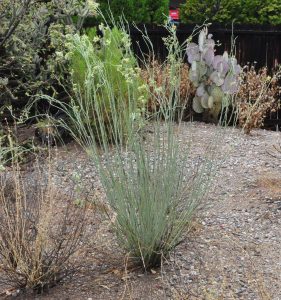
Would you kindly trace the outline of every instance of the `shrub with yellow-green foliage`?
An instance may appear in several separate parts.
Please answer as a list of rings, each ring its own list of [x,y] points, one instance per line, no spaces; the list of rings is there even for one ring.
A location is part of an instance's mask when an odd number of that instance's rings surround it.
[[[111,28],[104,26],[100,26],[103,36],[99,36],[94,29],[81,36],[79,34],[67,36],[68,41],[67,45],[69,50],[66,56],[69,60],[69,66],[72,76],[74,95],[73,100],[80,109],[86,109],[90,117],[91,126],[95,133],[98,141],[108,137],[112,142],[116,142],[117,133],[116,128],[123,131],[122,135],[126,140],[126,126],[125,124],[128,114],[137,121],[141,121],[147,99],[147,88],[140,76],[140,71],[135,58],[131,50],[131,42],[128,34],[120,30],[116,27]],[[101,134],[100,122],[98,120],[101,116],[108,136],[104,137]],[[124,123],[116,126],[116,121],[113,117],[116,113],[124,117],[118,118],[118,122]],[[136,122],[137,126],[142,125],[138,122]]]

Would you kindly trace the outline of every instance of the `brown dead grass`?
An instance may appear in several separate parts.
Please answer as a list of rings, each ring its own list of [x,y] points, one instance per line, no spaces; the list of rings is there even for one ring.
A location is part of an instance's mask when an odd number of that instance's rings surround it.
[[[268,196],[277,200],[280,200],[281,198],[281,180],[280,176],[278,179],[278,174],[274,175],[270,174],[269,175],[265,175],[262,177],[258,178],[256,183],[258,187],[264,190]]]

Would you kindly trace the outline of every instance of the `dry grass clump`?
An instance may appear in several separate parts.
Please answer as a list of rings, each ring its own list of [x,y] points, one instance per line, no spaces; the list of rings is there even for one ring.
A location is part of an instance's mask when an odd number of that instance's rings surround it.
[[[81,247],[85,231],[85,208],[75,207],[72,197],[65,196],[58,192],[54,182],[52,182],[50,170],[42,171],[36,168],[34,177],[30,175],[26,176],[20,171],[18,165],[14,163],[10,170],[0,174],[0,283],[3,287],[21,290],[31,289],[37,292],[43,292],[74,272],[78,266],[72,262],[72,257]]]
[[[275,112],[280,106],[280,101],[281,89],[278,81],[280,78],[280,71],[276,72],[273,76],[269,76],[267,68],[265,67],[256,72],[254,66],[246,66],[241,75],[241,86],[236,99],[236,103],[238,111],[238,120],[239,124],[243,129],[245,133],[249,133],[254,128],[260,128],[263,124],[265,118],[268,113]]]
[[[160,107],[164,104],[168,104],[171,96],[171,92],[174,87],[171,76],[172,72],[171,68],[175,67],[170,64],[162,64],[158,61],[153,59],[150,63],[146,68],[142,70],[142,77],[145,81],[148,86],[150,94],[147,105],[148,112],[153,112],[158,111]],[[187,63],[182,63],[179,69],[178,80],[180,81],[178,90],[179,94],[179,104],[186,107],[189,103],[195,93],[195,89],[189,78],[189,67]]]
[[[281,195],[281,179],[276,176],[273,176],[276,174],[270,174],[270,175],[259,178],[257,182],[259,186],[266,190],[269,196],[273,198],[280,199]]]

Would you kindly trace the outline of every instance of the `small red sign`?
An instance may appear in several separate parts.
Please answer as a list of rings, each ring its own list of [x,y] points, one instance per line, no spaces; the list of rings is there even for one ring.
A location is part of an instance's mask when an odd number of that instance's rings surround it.
[[[180,18],[179,9],[170,9],[169,11],[169,15],[172,20],[179,20]]]

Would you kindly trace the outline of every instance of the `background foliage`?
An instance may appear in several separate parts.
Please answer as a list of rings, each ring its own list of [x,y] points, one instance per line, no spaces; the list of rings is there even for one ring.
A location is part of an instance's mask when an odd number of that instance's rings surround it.
[[[54,0],[49,1],[29,0],[19,1],[15,0],[9,1],[6,0],[0,3],[0,20],[1,24],[0,33],[0,95],[1,101],[0,106],[5,105],[11,105],[17,107],[22,107],[33,96],[42,93],[53,94],[57,92],[56,85],[58,80],[55,75],[60,74],[62,79],[65,75],[58,69],[57,58],[57,48],[59,41],[53,38],[56,32],[75,32],[81,29],[84,18],[90,14],[94,14],[94,2],[83,0],[72,0],[68,1]],[[73,15],[77,16],[75,22],[72,17]],[[52,39],[56,41],[56,44],[52,43]]]
[[[106,0],[101,0],[97,2],[100,4],[100,8],[105,17],[110,9],[114,18],[117,19],[123,14],[128,22],[143,23],[163,23],[164,20],[167,19],[168,14],[169,0],[114,0],[110,1]]]
[[[202,23],[207,19],[211,21],[211,22],[226,23],[230,24],[234,19],[236,23],[255,24],[264,24],[281,25],[281,2],[278,0],[206,0],[189,0],[181,7],[181,12],[182,20],[187,23]]]

